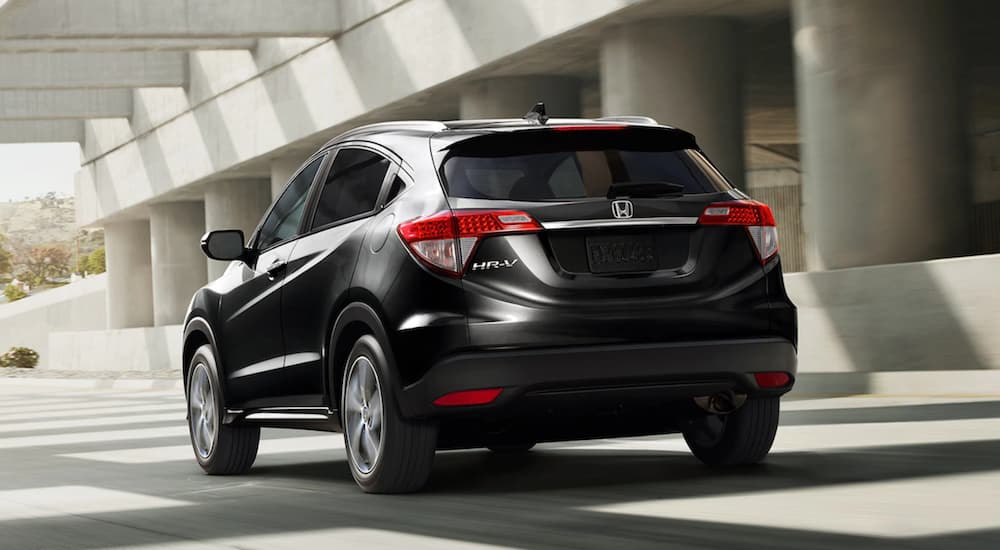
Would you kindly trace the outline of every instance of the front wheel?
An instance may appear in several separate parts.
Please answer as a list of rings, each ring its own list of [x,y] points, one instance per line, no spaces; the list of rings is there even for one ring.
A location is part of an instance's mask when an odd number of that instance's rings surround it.
[[[224,407],[213,350],[208,344],[197,349],[190,363],[187,385],[188,422],[190,436],[196,459],[206,473],[214,475],[242,474],[250,470],[256,458],[260,439],[260,427],[254,426],[224,424]]]
[[[774,398],[748,399],[743,406],[728,415],[710,415],[692,422],[684,431],[684,438],[693,454],[705,464],[715,466],[728,466],[754,464],[763,460],[771,448],[777,429],[779,417],[779,398]]]
[[[371,493],[399,493],[416,491],[423,487],[429,478],[437,443],[437,429],[434,423],[426,421],[414,421],[403,419],[394,400],[392,376],[383,349],[373,336],[365,335],[356,342],[348,358],[343,379],[341,405],[343,430],[348,460],[353,477],[362,490]]]

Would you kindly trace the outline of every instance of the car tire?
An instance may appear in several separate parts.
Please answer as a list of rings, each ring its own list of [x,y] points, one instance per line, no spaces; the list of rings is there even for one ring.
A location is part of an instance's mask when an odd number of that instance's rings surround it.
[[[209,345],[203,345],[196,350],[189,364],[186,388],[189,433],[196,459],[203,470],[210,475],[225,475],[244,474],[250,470],[257,456],[260,438],[260,427],[254,426],[224,423],[225,408],[213,348]]]
[[[400,413],[395,396],[395,380],[384,351],[376,338],[365,334],[354,345],[345,364],[340,403],[341,416],[346,452],[352,475],[361,489],[369,493],[405,493],[420,490],[429,479],[437,444],[437,426],[435,422],[404,419]]]
[[[528,452],[535,447],[535,442],[525,442],[523,443],[497,444],[488,446],[487,448],[494,453],[499,454],[511,455],[518,454],[523,454]]]
[[[742,407],[726,415],[710,415],[691,422],[684,431],[684,438],[693,454],[702,462],[711,466],[730,466],[756,464],[764,459],[772,446],[779,420],[779,398],[763,398],[761,399],[748,399]]]

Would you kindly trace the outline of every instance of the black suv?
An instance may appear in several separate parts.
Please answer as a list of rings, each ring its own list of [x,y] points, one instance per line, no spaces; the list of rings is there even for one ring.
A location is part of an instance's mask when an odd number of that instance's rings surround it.
[[[774,218],[769,208],[732,187],[700,150],[692,134],[640,117],[548,120],[537,112],[523,119],[395,122],[364,126],[332,139],[301,166],[248,241],[240,231],[212,231],[200,243],[210,259],[232,261],[223,276],[195,293],[184,325],[183,362],[191,437],[198,463],[210,474],[246,473],[256,458],[261,426],[343,431],[350,471],[365,492],[412,492],[427,483],[436,449],[487,447],[497,452],[527,452],[536,442],[682,432],[693,453],[705,463],[722,465],[756,463],[767,455],[777,428],[780,396],[791,389],[796,369],[796,311],[783,286]]]

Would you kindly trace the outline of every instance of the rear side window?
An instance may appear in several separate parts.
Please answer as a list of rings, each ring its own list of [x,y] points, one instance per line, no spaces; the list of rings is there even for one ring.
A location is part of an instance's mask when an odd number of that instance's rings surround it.
[[[313,222],[311,227],[316,228],[372,211],[375,207],[382,184],[390,164],[388,160],[380,155],[369,150],[353,148],[345,148],[338,151],[322,189]]]
[[[621,183],[666,182],[683,185],[685,194],[714,193],[731,188],[725,180],[697,150],[684,148],[674,148],[668,140],[656,140],[657,132],[601,131],[582,132],[545,132],[547,139],[525,139],[517,134],[487,137],[465,148],[460,142],[444,162],[442,172],[450,197],[523,201],[561,200],[606,197],[611,186]],[[590,134],[585,136],[563,134]]]

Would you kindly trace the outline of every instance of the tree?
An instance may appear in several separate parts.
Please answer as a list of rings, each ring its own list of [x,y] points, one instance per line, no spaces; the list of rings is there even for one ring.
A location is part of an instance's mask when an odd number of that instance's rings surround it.
[[[30,285],[36,286],[44,283],[52,278],[67,276],[70,270],[71,254],[64,246],[56,245],[33,246],[22,259],[23,277]]]
[[[6,237],[0,232],[0,275],[12,273],[13,267],[12,254],[6,249]]]
[[[106,272],[106,264],[105,249],[103,246],[94,250],[87,258],[87,263],[86,270],[88,274],[98,274]]]

